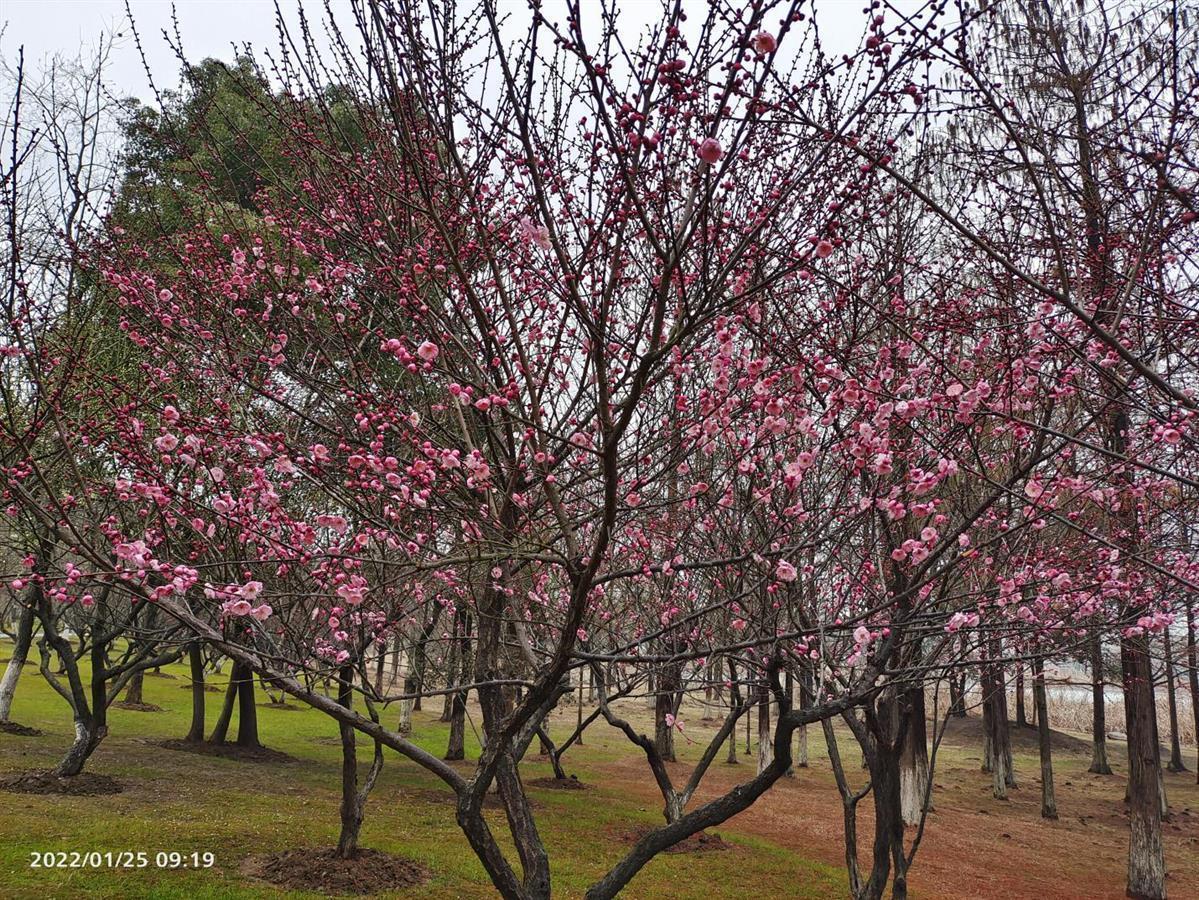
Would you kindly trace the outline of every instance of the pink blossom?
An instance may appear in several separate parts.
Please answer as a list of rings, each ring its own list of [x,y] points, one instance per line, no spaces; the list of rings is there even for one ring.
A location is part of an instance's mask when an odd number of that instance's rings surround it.
[[[772,34],[765,31],[760,31],[752,40],[751,45],[755,53],[761,56],[768,54],[777,49],[778,43],[776,37]]]
[[[794,582],[797,577],[797,570],[792,564],[784,560],[779,560],[775,572],[775,576],[779,581],[788,582]]]
[[[697,152],[701,160],[708,165],[714,165],[723,157],[723,149],[719,141],[714,138],[708,137],[700,145]]]
[[[417,355],[426,362],[433,362],[437,357],[439,353],[439,349],[437,345],[431,341],[426,340],[420,344],[417,350]]]
[[[260,622],[265,621],[272,613],[272,609],[268,604],[263,604],[249,610],[249,615],[256,620]]]
[[[160,452],[167,453],[173,450],[177,447],[179,442],[177,437],[171,433],[166,433],[154,440],[154,445]]]

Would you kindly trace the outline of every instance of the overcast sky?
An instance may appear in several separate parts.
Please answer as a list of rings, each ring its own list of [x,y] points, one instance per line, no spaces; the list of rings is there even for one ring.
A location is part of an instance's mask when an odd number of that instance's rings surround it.
[[[15,63],[17,48],[24,46],[27,64],[33,72],[52,55],[77,56],[80,50],[94,48],[101,34],[120,34],[107,65],[106,80],[115,94],[147,99],[151,96],[143,66],[133,43],[123,0],[0,0],[0,52],[10,64]],[[194,61],[208,57],[230,60],[237,48],[247,43],[261,50],[277,46],[273,0],[176,0],[174,5],[187,59]],[[180,67],[174,52],[163,37],[164,29],[173,33],[171,0],[129,0],[155,80],[162,89],[176,86]],[[864,0],[825,0],[817,7],[827,49],[839,52],[855,47],[862,37]],[[660,8],[658,0],[622,0],[619,22],[625,33],[638,33]],[[544,8],[551,18],[559,18],[566,8],[563,0],[548,0]],[[500,0],[500,8],[507,7],[519,16],[527,14],[525,0]],[[301,0],[280,0],[284,15],[292,22]],[[324,2],[312,0],[308,4],[311,19],[319,19]],[[686,0],[700,11],[707,10],[707,0]],[[345,0],[333,0],[334,9],[346,10]]]

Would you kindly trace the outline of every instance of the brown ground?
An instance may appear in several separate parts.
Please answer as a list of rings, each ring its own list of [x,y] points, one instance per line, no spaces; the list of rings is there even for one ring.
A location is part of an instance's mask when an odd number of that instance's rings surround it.
[[[113,707],[125,710],[143,712],[162,712],[162,707],[154,704],[142,702],[118,701],[112,704]]]
[[[248,858],[240,867],[243,874],[288,889],[318,892],[327,896],[345,894],[363,895],[415,886],[427,880],[428,872],[416,863],[377,850],[359,849],[353,859],[338,859],[334,850],[304,848]]]
[[[293,762],[294,758],[285,753],[265,747],[245,747],[232,743],[213,743],[206,741],[189,741],[181,739],[169,739],[151,742],[156,746],[174,750],[243,761],[262,762]]]
[[[1065,733],[1054,736],[1055,784],[1060,820],[1048,822],[1040,817],[1040,779],[1035,757],[1019,756],[1016,765],[1019,787],[1009,791],[1009,801],[994,800],[989,776],[980,772],[982,740],[980,719],[972,718],[950,727],[936,768],[932,811],[908,882],[913,894],[923,900],[1016,900],[1098,900],[1124,897],[1129,818],[1124,805],[1124,744],[1108,741],[1115,776],[1088,774],[1090,743]],[[755,835],[836,867],[845,866],[842,810],[827,759],[818,758],[809,769],[796,768],[794,777],[783,779],[746,811],[723,824],[723,832]],[[1172,815],[1163,827],[1171,898],[1199,897],[1199,797],[1193,772],[1166,775]],[[662,800],[646,770],[644,760],[631,754],[605,765],[607,786],[623,784],[650,809],[661,809]],[[722,752],[705,779],[690,808],[727,791],[753,774],[756,758],[741,755],[739,765],[727,765]],[[862,870],[869,871],[873,819],[869,797],[858,809],[859,859]],[[842,734],[841,752],[851,784],[859,789],[866,781],[857,746]],[[1036,731],[1013,726],[1013,746],[1018,755],[1036,747]],[[684,782],[692,767],[686,764],[669,765],[674,783]],[[813,754],[825,747],[819,729],[808,729]],[[738,738],[744,751],[744,728]],[[909,844],[916,829],[908,829]],[[569,771],[569,752],[563,761]]]
[[[0,722],[0,733],[10,734],[16,736],[25,736],[32,737],[39,736],[43,733],[38,729],[34,728],[10,721],[8,722]]]
[[[524,783],[526,786],[559,790],[583,790],[588,787],[574,775],[563,779],[552,777],[544,777],[525,780]]]
[[[0,779],[0,789],[11,793],[34,794],[61,794],[84,796],[120,793],[123,789],[121,784],[109,776],[84,772],[77,776],[66,778],[56,776],[48,772],[25,772],[8,776]]]
[[[702,831],[677,843],[664,852],[672,854],[683,854],[730,850],[735,847],[721,838],[719,834]],[[612,833],[616,838],[624,843],[631,845],[635,844],[649,833],[655,829],[650,826],[644,826],[631,829],[617,830]]]

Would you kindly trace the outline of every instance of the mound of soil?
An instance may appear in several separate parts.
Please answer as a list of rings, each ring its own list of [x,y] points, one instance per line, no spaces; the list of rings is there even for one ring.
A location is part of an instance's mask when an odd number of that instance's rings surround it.
[[[284,701],[282,702],[265,702],[257,704],[259,708],[283,710],[301,710],[304,708]]]
[[[222,689],[211,684],[206,683],[204,687],[204,691],[210,693],[219,693]],[[192,691],[194,684],[188,683],[180,686],[182,690]]]
[[[429,878],[428,870],[414,862],[373,849],[359,849],[352,859],[339,859],[333,849],[305,849],[290,850],[248,858],[241,866],[242,873],[286,889],[310,891],[326,895],[362,895],[401,889],[421,884]]]
[[[265,747],[245,747],[232,743],[217,744],[206,741],[196,742],[179,739],[171,739],[154,742],[154,745],[168,749],[242,761],[291,763],[295,759],[286,753]]]
[[[157,705],[149,703],[139,702],[118,701],[111,704],[115,708],[143,712],[161,712],[162,708]]]
[[[560,779],[553,777],[543,777],[530,780],[525,782],[528,786],[560,790],[584,790],[588,786],[578,780],[577,776],[572,775],[564,779]]]
[[[718,834],[701,831],[667,848],[665,852],[671,854],[700,853],[731,850],[733,845],[723,840]],[[625,844],[634,844],[656,829],[655,827],[646,825],[622,832],[618,836]]]
[[[173,680],[177,680],[177,676],[166,672],[147,671],[143,673],[145,677],[152,677]]]
[[[0,722],[0,733],[9,734],[19,736],[39,736],[43,733],[38,729],[31,727],[18,724],[19,723],[11,722]]]
[[[14,793],[47,795],[58,794],[81,796],[112,794],[123,792],[123,786],[110,776],[100,774],[86,773],[71,777],[60,777],[47,772],[26,772],[13,775],[0,779],[0,789]]]
[[[984,739],[983,732],[983,722],[981,717],[970,716],[965,718],[951,717],[946,727],[944,740],[950,744],[961,746],[982,748]],[[1090,742],[1070,734],[1050,729],[1050,742],[1053,750],[1065,753],[1088,753],[1092,750]],[[1038,733],[1035,726],[1022,727],[1010,720],[1009,727],[1013,748],[1035,750],[1038,746]]]

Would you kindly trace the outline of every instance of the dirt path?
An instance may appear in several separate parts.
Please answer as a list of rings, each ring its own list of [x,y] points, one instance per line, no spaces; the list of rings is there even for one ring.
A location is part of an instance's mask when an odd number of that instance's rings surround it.
[[[1096,776],[1085,772],[1086,760],[1078,751],[1060,753],[1055,780],[1061,818],[1054,823],[1040,818],[1040,786],[1036,768],[1026,761],[1016,763],[1021,783],[1006,802],[994,800],[972,746],[947,746],[936,776],[932,812],[908,883],[914,897],[950,900],[996,900],[1003,897],[1036,900],[1092,900],[1124,898],[1128,822],[1121,799],[1125,784],[1121,776]],[[842,809],[826,759],[780,782],[750,809],[731,820],[719,830],[756,836],[838,868],[844,865]],[[1199,792],[1192,773],[1166,776],[1172,814],[1165,831],[1171,897],[1199,897]],[[660,809],[662,799],[646,776],[645,760],[632,755],[603,764],[607,786],[622,785],[650,809]],[[743,755],[740,765],[714,764],[697,799],[701,802],[725,791],[752,774],[752,761]],[[868,799],[859,806],[859,853],[863,869],[868,869],[873,823],[872,809]],[[864,774],[857,768],[858,752],[843,748],[851,779],[864,785]],[[690,765],[678,764],[671,773],[677,783],[685,781]]]

